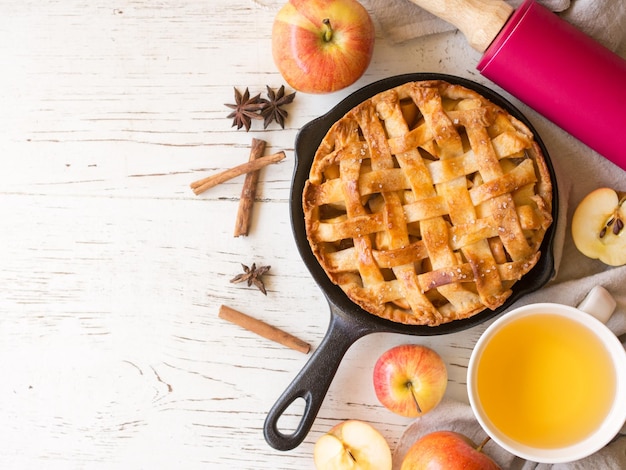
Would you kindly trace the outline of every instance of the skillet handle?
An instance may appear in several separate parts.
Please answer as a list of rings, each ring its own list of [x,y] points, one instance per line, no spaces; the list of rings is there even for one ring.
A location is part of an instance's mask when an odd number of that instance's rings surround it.
[[[349,347],[359,338],[367,334],[367,330],[352,323],[333,311],[331,317],[329,328],[322,342],[299,373],[279,398],[269,412],[264,425],[264,436],[268,444],[275,449],[285,451],[295,448],[305,439],[314,421],[342,359]],[[296,430],[290,434],[286,434],[278,429],[278,421],[290,405],[299,398],[305,399],[305,409]],[[336,308],[331,303],[331,310]]]

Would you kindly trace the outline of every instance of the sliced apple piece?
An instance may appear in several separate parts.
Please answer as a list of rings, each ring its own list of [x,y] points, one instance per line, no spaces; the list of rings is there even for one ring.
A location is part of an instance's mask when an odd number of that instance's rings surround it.
[[[314,462],[317,470],[392,470],[392,458],[390,448],[383,436],[372,426],[360,420],[346,420],[333,427],[330,431],[319,438],[314,447]]]
[[[593,259],[598,259],[608,265],[617,266],[626,264],[626,230],[624,226],[626,222],[626,193],[622,193],[609,188],[599,188],[586,195],[577,207],[573,215],[571,231],[574,242],[579,251],[586,256]]]

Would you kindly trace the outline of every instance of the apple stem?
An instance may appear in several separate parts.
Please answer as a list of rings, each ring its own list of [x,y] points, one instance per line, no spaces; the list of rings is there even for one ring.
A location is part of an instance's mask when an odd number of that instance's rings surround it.
[[[476,449],[478,452],[482,452],[482,451],[484,447],[490,439],[490,436],[487,436],[480,444]]]
[[[407,382],[406,386],[410,389],[411,393],[411,397],[412,396],[416,406],[417,410],[419,414],[422,414],[422,410],[417,399],[413,385],[411,382]]]
[[[322,21],[325,27],[324,29],[323,38],[325,42],[329,42],[332,40],[333,32],[329,18],[326,18]]]

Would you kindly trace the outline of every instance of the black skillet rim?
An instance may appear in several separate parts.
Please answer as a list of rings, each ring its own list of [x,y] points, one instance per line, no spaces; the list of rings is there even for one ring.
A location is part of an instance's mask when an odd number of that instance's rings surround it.
[[[558,192],[554,169],[545,145],[535,128],[523,114],[507,100],[499,94],[485,86],[468,79],[447,74],[433,73],[409,73],[382,79],[365,86],[346,97],[325,114],[304,125],[297,134],[294,147],[295,159],[290,198],[290,212],[292,228],[298,250],[307,268],[331,305],[333,313],[347,318],[354,317],[367,328],[377,331],[394,332],[418,336],[428,336],[448,334],[461,331],[483,323],[501,314],[522,297],[541,288],[553,277],[555,273],[553,247],[558,211]],[[551,179],[553,195],[552,204],[553,223],[546,232],[540,248],[541,256],[536,266],[513,286],[511,295],[503,305],[494,310],[485,310],[467,319],[456,320],[436,326],[414,325],[406,325],[379,317],[364,310],[356,304],[336,285],[329,278],[312,252],[306,236],[302,199],[304,184],[308,177],[310,166],[317,148],[332,124],[357,105],[378,93],[410,81],[421,81],[423,80],[441,80],[467,87],[479,93],[507,111],[522,122],[533,132],[536,141],[542,150]]]

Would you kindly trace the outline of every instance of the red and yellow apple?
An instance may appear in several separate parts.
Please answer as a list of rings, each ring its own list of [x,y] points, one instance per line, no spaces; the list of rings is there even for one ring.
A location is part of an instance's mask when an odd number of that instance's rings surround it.
[[[401,470],[431,470],[435,469],[456,470],[500,470],[499,465],[481,450],[486,441],[477,447],[469,438],[459,433],[450,431],[435,431],[420,438],[410,447],[402,462]]]
[[[330,93],[344,88],[354,83],[366,70],[372,57],[375,38],[375,32],[372,20],[367,11],[357,0],[289,0],[278,12],[273,25],[272,34],[272,50],[274,61],[282,76],[292,88],[305,93]]]
[[[336,425],[318,439],[314,447],[314,461],[316,470],[392,470],[392,458],[389,445],[382,435],[373,427],[369,424],[359,420],[346,420]]]
[[[404,344],[390,349],[381,355],[374,366],[373,380],[376,396],[383,405],[390,410],[400,415],[408,417],[415,417],[423,415],[437,406],[445,393],[448,378],[446,366],[439,354],[433,350],[422,345],[410,344]]]
[[[579,251],[586,256],[593,259],[598,259],[607,265],[618,266],[626,264],[626,193],[622,193],[609,188],[599,188],[586,195],[578,205],[573,215],[571,229],[573,240]]]

